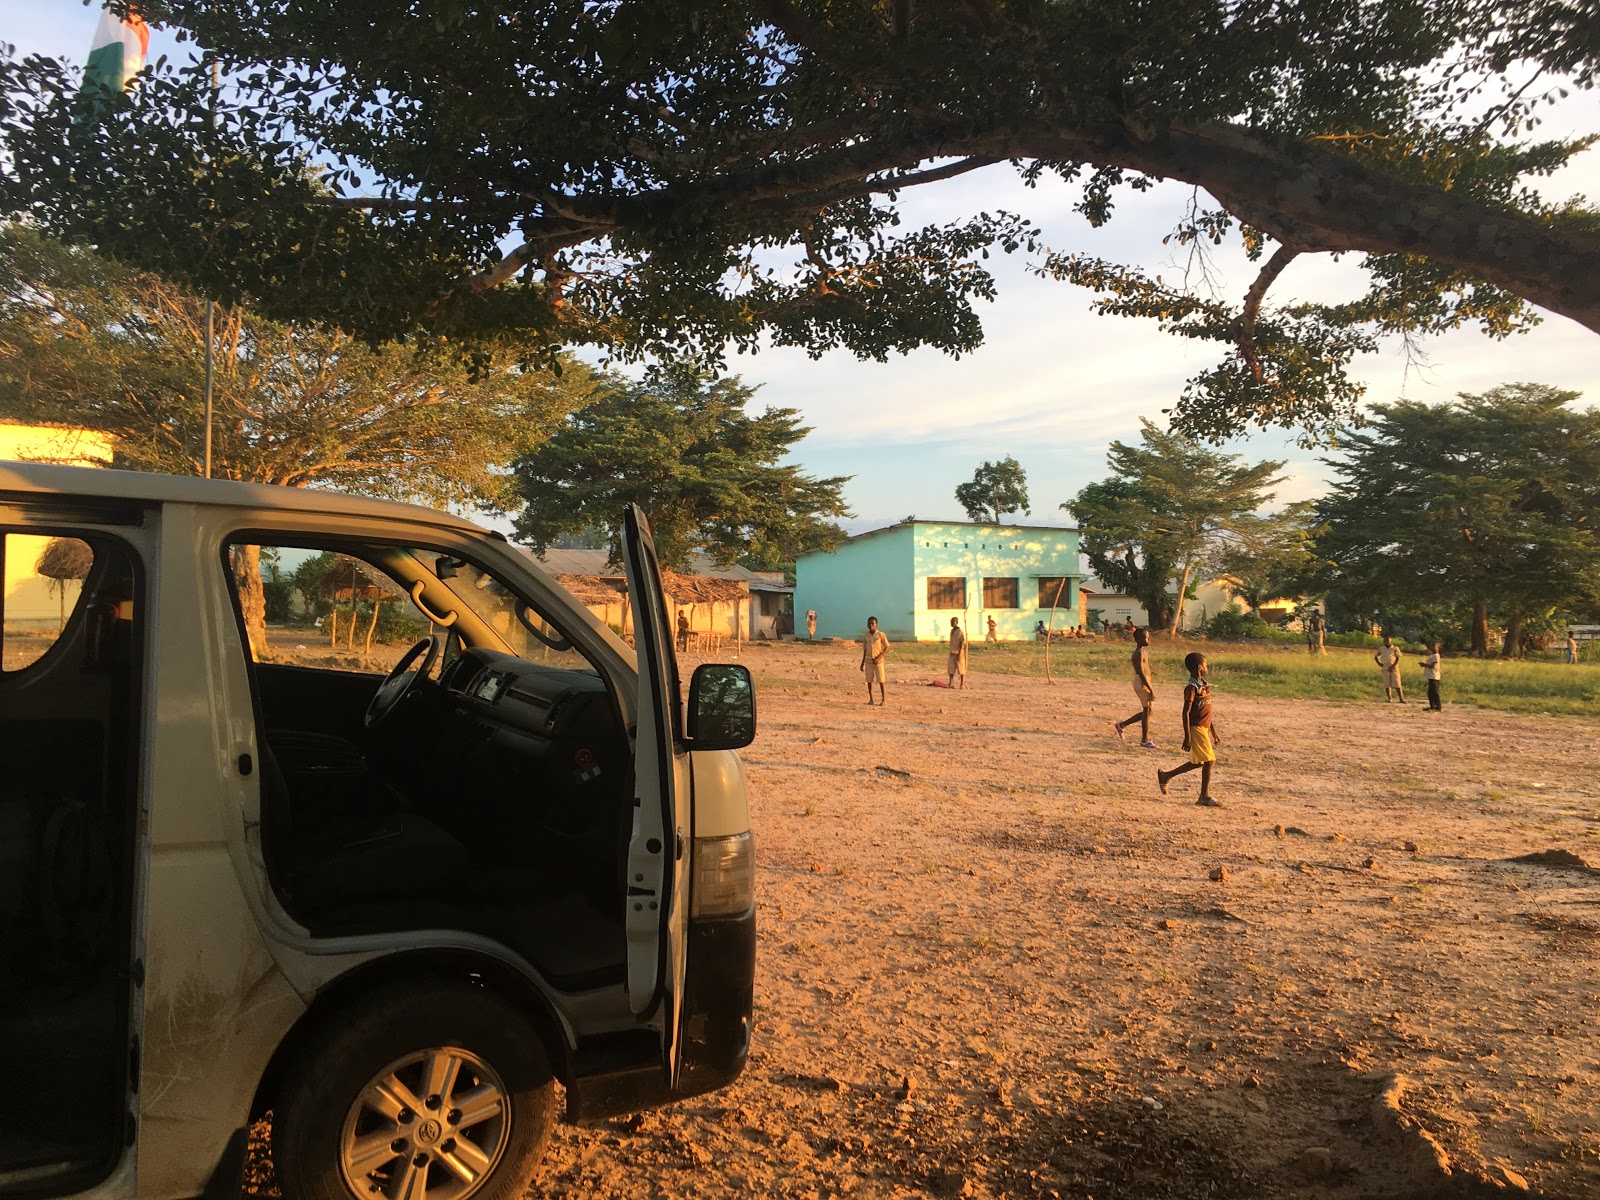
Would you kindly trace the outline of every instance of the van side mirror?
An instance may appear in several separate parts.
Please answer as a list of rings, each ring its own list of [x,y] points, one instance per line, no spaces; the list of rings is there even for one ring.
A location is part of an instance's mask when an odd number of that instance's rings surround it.
[[[703,664],[695,669],[690,682],[688,705],[688,734],[692,749],[737,749],[749,745],[754,739],[756,731],[756,712],[753,682],[747,667],[729,664]]]

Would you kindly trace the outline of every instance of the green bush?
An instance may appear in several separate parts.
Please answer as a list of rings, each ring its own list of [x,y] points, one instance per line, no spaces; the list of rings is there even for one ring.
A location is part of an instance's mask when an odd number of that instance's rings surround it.
[[[427,635],[429,626],[417,620],[397,603],[390,601],[381,605],[373,638],[375,644],[412,643]],[[372,619],[373,604],[364,600],[355,606],[355,621],[354,642],[358,647],[365,642],[367,631]],[[350,641],[351,606],[347,603],[336,605],[340,644],[348,645]]]
[[[293,595],[296,588],[291,580],[263,580],[265,604],[265,621],[274,624],[282,624],[293,620]]]
[[[1209,639],[1219,641],[1237,641],[1252,640],[1289,641],[1297,640],[1296,635],[1272,625],[1253,613],[1240,612],[1232,609],[1224,609],[1202,623],[1202,630]]]

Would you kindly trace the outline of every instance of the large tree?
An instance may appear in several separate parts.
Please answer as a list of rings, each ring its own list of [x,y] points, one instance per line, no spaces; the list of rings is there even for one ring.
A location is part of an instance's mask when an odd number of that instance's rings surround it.
[[[217,478],[295,486],[322,486],[369,495],[503,511],[517,501],[505,467],[586,396],[594,381],[575,364],[560,377],[482,359],[473,370],[452,347],[427,342],[371,346],[347,334],[278,324],[239,307],[218,307],[214,324],[212,475]],[[68,424],[113,434],[117,466],[197,476],[205,464],[203,301],[181,288],[14,225],[0,226],[0,419]],[[261,635],[265,602],[255,555],[248,552],[236,566],[253,635]]]
[[[597,386],[590,372],[573,363],[560,376],[484,360],[474,370],[447,346],[426,342],[372,346],[346,334],[279,324],[241,308],[218,307],[214,324],[212,475],[218,478],[296,486],[317,485],[368,495],[502,511],[517,501],[505,468]],[[204,458],[204,302],[180,287],[14,225],[0,226],[0,419],[70,424],[114,434],[119,466],[178,474],[201,474]]]
[[[378,338],[422,326],[445,332],[512,329],[532,348],[591,340],[636,353],[752,347],[761,340],[880,357],[925,344],[965,352],[982,339],[973,304],[994,291],[983,261],[991,249],[1036,251],[1037,270],[1096,290],[1104,311],[1153,318],[1175,334],[1217,343],[1223,361],[1196,376],[1173,412],[1181,428],[1213,436],[1250,420],[1326,427],[1348,414],[1360,392],[1344,366],[1387,333],[1417,334],[1474,322],[1499,337],[1535,319],[1525,300],[1600,329],[1600,221],[1586,204],[1545,202],[1527,185],[1587,144],[1526,139],[1557,93],[1593,86],[1600,47],[1594,0],[1110,0],[1096,5],[1045,0],[570,0],[513,8],[421,0],[272,5],[244,0],[141,0],[140,10],[200,45],[204,62],[153,67],[130,96],[75,101],[76,71],[38,57],[0,64],[0,204],[229,301],[252,295],[274,315],[327,320]],[[1164,179],[1194,186],[1171,236],[1191,248],[1241,240],[1259,272],[1242,295],[1219,300],[1200,270],[1195,285],[1049,246],[1027,216],[994,211],[902,230],[900,193],[1008,162],[1032,185],[1074,188],[1088,223],[1104,224],[1119,197]],[[1274,282],[1297,255],[1363,254],[1371,290],[1341,304],[1270,302]]]
[[[1161,429],[1145,419],[1139,446],[1113,441],[1106,457],[1113,478],[1086,487],[1066,505],[1080,522],[1083,549],[1101,581],[1126,589],[1146,606],[1152,625],[1167,624],[1173,634],[1181,630],[1184,604],[1191,583],[1202,569],[1215,565],[1228,547],[1255,531],[1258,510],[1271,500],[1283,463],[1275,460],[1246,465],[1237,456],[1209,449],[1188,436]],[[1176,580],[1176,593],[1169,601],[1167,588]]]
[[[665,565],[686,570],[693,552],[702,551],[724,566],[736,561],[758,569],[780,569],[805,551],[834,547],[844,535],[832,518],[850,515],[840,490],[849,477],[815,478],[784,458],[808,431],[793,408],[769,408],[756,417],[745,411],[756,391],[735,378],[714,379],[680,365],[654,368],[638,383],[614,378],[515,465],[515,480],[525,504],[516,532],[541,552],[563,535],[601,528],[609,530],[615,559],[619,516],[628,502],[648,507],[658,553]]]
[[[1297,597],[1316,593],[1326,586],[1323,571],[1326,565],[1316,553],[1315,538],[1317,530],[1313,503],[1306,501],[1290,504],[1274,514],[1237,521],[1231,541],[1222,548],[1211,565],[1220,573],[1222,583],[1230,594],[1245,602],[1251,612],[1259,614],[1262,604],[1279,597]]]
[[[1374,406],[1368,427],[1347,432],[1340,456],[1328,460],[1336,474],[1333,489],[1317,506],[1324,527],[1317,549],[1336,564],[1339,590],[1366,599],[1368,614],[1395,605],[1461,604],[1471,609],[1472,650],[1480,655],[1489,651],[1488,617],[1493,609],[1507,622],[1502,654],[1517,653],[1523,619],[1553,606],[1587,607],[1600,598],[1600,410],[1573,408],[1580,393],[1529,383],[1503,385],[1483,394],[1461,394],[1454,403],[1432,405],[1410,402]]]
[[[955,497],[972,521],[991,521],[996,525],[1000,524],[1004,513],[1019,510],[1025,514],[1030,513],[1025,471],[1014,457],[1009,456],[996,462],[985,461],[975,471],[973,479],[956,487]]]

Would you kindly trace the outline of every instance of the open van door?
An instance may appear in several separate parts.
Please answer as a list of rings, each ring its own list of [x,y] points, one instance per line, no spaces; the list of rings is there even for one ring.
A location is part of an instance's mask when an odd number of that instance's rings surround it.
[[[642,1015],[653,1010],[661,1026],[663,1058],[670,1085],[677,1085],[689,909],[689,851],[693,831],[686,753],[681,751],[679,676],[658,563],[647,517],[637,505],[629,505],[624,512],[622,549],[634,619],[639,684],[634,770],[634,814],[627,861],[627,984],[633,1011]]]

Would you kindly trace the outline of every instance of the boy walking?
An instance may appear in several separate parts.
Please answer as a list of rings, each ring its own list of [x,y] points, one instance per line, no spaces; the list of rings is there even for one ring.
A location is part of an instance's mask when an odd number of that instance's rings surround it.
[[[1214,728],[1206,658],[1198,652],[1193,652],[1185,657],[1185,665],[1190,674],[1183,696],[1182,718],[1184,734],[1183,749],[1190,751],[1190,761],[1169,770],[1157,770],[1158,784],[1161,794],[1167,795],[1170,780],[1198,767],[1201,771],[1200,795],[1195,804],[1207,807],[1222,806],[1209,794],[1212,767],[1216,759],[1215,748],[1219,741]]]
[[[1425,657],[1423,665],[1428,697],[1428,710],[1436,712],[1443,710],[1440,696],[1440,686],[1442,670],[1441,643],[1437,641],[1431,644],[1429,654]]]
[[[1385,691],[1386,703],[1392,703],[1396,696],[1402,704],[1406,702],[1404,697],[1400,674],[1400,664],[1403,654],[1399,647],[1395,646],[1392,637],[1385,635],[1381,647],[1373,658],[1381,670]]]
[[[862,669],[865,673],[869,707],[873,704],[872,693],[874,681],[878,687],[878,703],[881,707],[886,701],[884,690],[886,674],[886,657],[889,646],[888,638],[879,630],[876,616],[870,616],[868,620],[863,645]]]
[[[1148,650],[1149,640],[1148,630],[1141,628],[1134,631],[1134,649],[1132,654],[1133,690],[1141,705],[1140,711],[1124,720],[1113,723],[1114,730],[1119,739],[1124,739],[1124,729],[1138,720],[1141,730],[1141,748],[1156,749],[1156,744],[1150,740],[1149,731],[1150,712],[1155,697],[1150,677]]]

